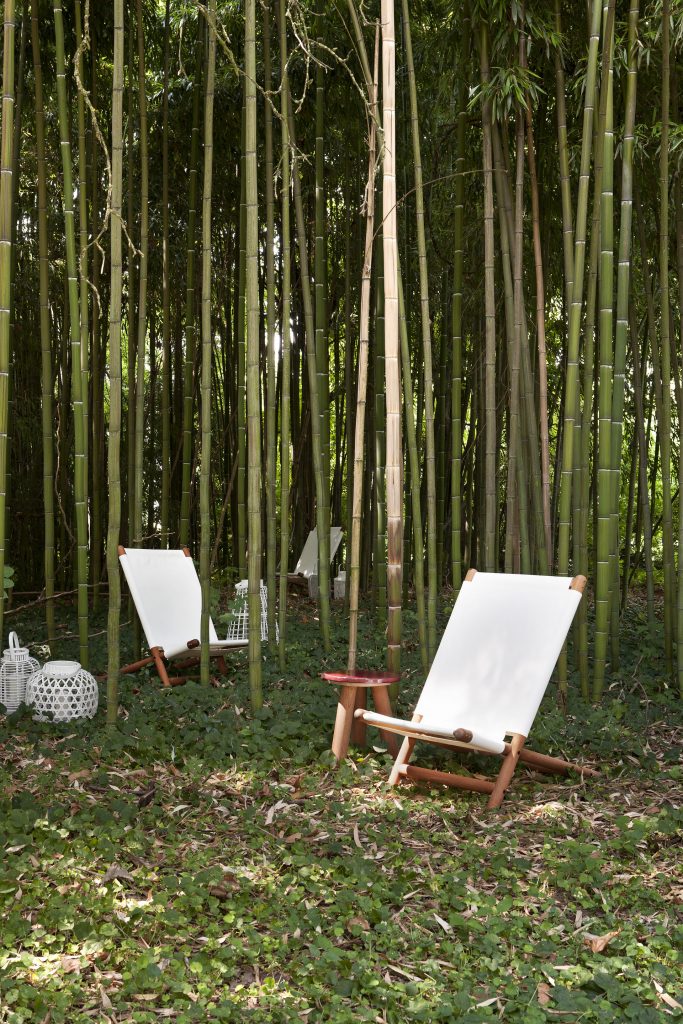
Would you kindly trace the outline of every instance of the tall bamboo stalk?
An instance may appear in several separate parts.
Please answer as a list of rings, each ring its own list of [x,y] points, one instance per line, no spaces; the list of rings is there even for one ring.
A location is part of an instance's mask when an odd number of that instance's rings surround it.
[[[120,663],[119,635],[120,613],[120,585],[118,550],[121,516],[120,442],[121,432],[121,308],[122,286],[122,196],[124,56],[124,0],[113,0],[114,24],[112,100],[110,268],[111,272],[109,349],[110,403],[108,445],[109,506],[108,513],[107,566],[109,586],[107,698],[107,723],[110,728],[116,724],[118,706],[118,679]]]
[[[171,372],[170,278],[168,148],[170,35],[170,0],[166,0],[164,30],[162,119],[162,335],[162,386],[161,401],[162,443],[161,464],[162,468],[160,518],[162,548],[169,545],[171,467],[171,410],[170,406]],[[141,135],[142,131],[142,116],[141,112]],[[141,106],[144,99],[141,94]]]
[[[82,33],[80,0],[74,0],[74,14],[77,50],[75,59],[78,93],[77,101],[78,151],[79,239],[79,291],[80,313],[81,391],[82,395],[86,499],[86,508],[88,499],[89,429],[89,351],[90,339],[89,316],[89,280],[87,197],[87,169],[86,146],[83,51],[88,45],[88,40],[83,38]]]
[[[425,397],[425,456],[427,523],[428,598],[427,604],[429,657],[431,661],[436,651],[436,620],[438,587],[437,554],[436,467],[434,420],[434,386],[432,362],[432,344],[429,299],[429,285],[426,246],[423,182],[416,81],[413,57],[408,0],[402,0],[402,8],[406,64],[409,90],[412,147],[415,184],[416,234],[418,258],[420,293],[420,308]]]
[[[491,101],[485,93],[482,104],[482,143],[484,186],[484,275],[485,309],[485,478],[484,569],[492,572],[496,566],[496,407],[495,384],[496,362],[494,222],[492,137],[491,123],[492,119]],[[489,54],[489,30],[486,22],[482,20],[480,31],[480,69],[482,86],[486,88],[490,79]]]
[[[574,430],[579,408],[578,397],[579,346],[583,297],[586,231],[595,94],[600,36],[601,0],[592,0],[590,32],[583,120],[580,168],[574,237],[573,278],[567,344],[567,357],[559,509],[559,529],[557,555],[558,572],[565,576],[569,570],[570,523],[572,474],[574,463]],[[560,684],[566,680],[566,664],[560,663]]]
[[[275,227],[273,168],[273,131],[271,99],[272,80],[270,42],[270,10],[268,1],[263,7],[263,37],[265,104],[264,109],[265,135],[266,260],[267,329],[267,362],[266,453],[266,574],[268,598],[268,634],[270,647],[274,651],[276,644],[276,444],[276,407],[275,338],[276,316],[274,249]]]
[[[619,515],[626,359],[629,324],[629,303],[633,199],[633,157],[636,102],[639,0],[631,0],[628,21],[628,65],[625,98],[621,185],[619,249],[618,257],[616,319],[612,405],[611,525],[610,530],[611,586],[617,590],[612,597],[613,607],[618,611],[618,585]],[[593,697],[598,700],[602,691],[595,685]],[[640,370],[635,365],[634,361],[634,374]]]
[[[204,115],[204,164],[202,206],[202,280],[201,303],[201,446],[200,481],[200,579],[202,595],[201,634],[201,682],[208,685],[210,664],[209,634],[210,602],[210,529],[211,422],[212,331],[211,322],[211,227],[213,148],[213,130],[216,46],[216,0],[209,0],[207,20],[208,24],[208,45]]]
[[[465,1],[463,10],[461,44],[461,64],[457,103],[458,113],[456,141],[457,150],[454,207],[453,285],[451,314],[452,352],[451,415],[451,581],[456,596],[459,591],[463,577],[462,560],[462,446],[463,436],[462,413],[462,378],[464,331],[463,327],[464,269],[464,214],[467,123],[468,115],[467,75],[471,41],[471,22],[469,0]]]
[[[387,639],[387,665],[390,671],[400,671],[402,611],[402,512],[401,393],[399,357],[399,317],[396,188],[395,38],[393,0],[381,0],[382,38],[382,115],[384,148],[382,198],[383,224],[386,407],[387,590],[388,602]]]
[[[49,267],[45,141],[45,118],[43,102],[43,83],[39,25],[38,0],[31,0],[31,25],[35,98],[35,119],[38,199],[39,289],[41,350],[41,391],[43,466],[44,548],[46,619],[49,646],[53,646],[56,636],[55,607],[54,599],[55,583],[54,455],[53,389],[49,289]]]
[[[613,356],[613,199],[613,30],[613,0],[611,18],[609,7],[605,4],[604,46],[607,52],[606,108],[605,128],[602,145],[602,171],[600,213],[600,241],[599,378],[598,407],[599,423],[597,492],[598,514],[597,553],[595,599],[595,639],[593,697],[599,699],[604,683],[612,591],[612,567],[610,563],[610,552],[615,539],[611,537],[613,523],[611,518],[612,492],[612,381],[614,373]],[[620,459],[622,453],[614,454]]]
[[[139,137],[140,169],[140,241],[139,264],[139,295],[137,317],[137,335],[135,397],[135,439],[129,438],[129,444],[134,442],[133,532],[132,542],[137,546],[143,546],[143,513],[144,435],[144,397],[146,356],[149,235],[149,172],[144,26],[142,0],[136,0],[138,61]],[[162,546],[166,545],[166,538],[162,531]],[[129,402],[133,383],[129,381]],[[129,337],[129,344],[133,344],[133,339]]]
[[[247,493],[248,531],[249,677],[252,708],[257,709],[262,705],[261,671],[260,596],[261,562],[261,436],[259,358],[259,299],[257,173],[256,34],[255,0],[245,0],[245,163],[246,243],[246,315],[247,397],[247,444],[248,466]]]
[[[288,96],[288,124],[292,158],[292,175],[301,284],[301,292],[304,310],[304,328],[309,391],[312,457],[319,542],[319,617],[324,650],[328,652],[330,644],[330,590],[329,565],[329,530],[326,537],[321,537],[324,521],[324,477],[316,364],[314,311],[311,290],[306,227],[301,190],[301,183],[297,153],[296,136],[291,97]]]
[[[286,0],[278,0],[278,19],[281,71],[280,107],[282,164],[281,201],[282,265],[282,314],[280,331],[282,351],[281,376],[281,442],[280,469],[281,477],[280,500],[280,576],[279,599],[279,665],[283,671],[286,663],[286,627],[287,575],[289,551],[290,433],[291,416],[290,399],[291,354],[291,289],[290,166],[290,152],[288,118],[289,90],[287,59]]]
[[[14,0],[4,0],[3,57],[2,134],[0,146],[0,580],[4,581],[6,534],[6,510],[8,463],[8,427],[10,348],[10,303],[12,248],[13,139],[14,131],[14,70],[15,14]],[[3,636],[4,598],[0,594],[0,636]]]
[[[376,136],[379,46],[379,25],[376,25],[374,74],[369,104],[368,173],[365,196],[366,220],[365,244],[361,283],[360,305],[359,341],[355,427],[352,516],[349,567],[349,639],[347,669],[352,674],[356,669],[358,616],[360,581],[360,562],[363,490],[363,465],[369,346],[370,300],[374,227],[376,155]]]
[[[66,89],[63,15],[61,0],[53,0],[57,70],[56,77],[63,178],[63,203],[66,243],[70,343],[71,349],[71,393],[73,409],[75,449],[74,454],[74,488],[76,515],[78,613],[79,635],[79,660],[86,669],[89,661],[88,644],[88,534],[87,511],[87,470],[81,363],[81,347],[79,293],[75,233],[72,163]]]
[[[201,19],[198,24],[197,57],[193,90],[192,121],[188,191],[187,250],[185,308],[185,353],[183,370],[182,471],[180,520],[180,546],[188,546],[190,537],[191,486],[194,394],[194,372],[196,341],[195,280],[196,229],[196,216],[200,130],[200,114],[201,84],[204,31]]]

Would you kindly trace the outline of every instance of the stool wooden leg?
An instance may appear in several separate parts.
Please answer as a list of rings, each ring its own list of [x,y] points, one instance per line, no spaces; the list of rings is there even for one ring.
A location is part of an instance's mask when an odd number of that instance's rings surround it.
[[[361,749],[366,747],[366,741],[367,727],[363,719],[354,717],[351,732],[351,743],[356,747]],[[359,688],[356,694],[355,709],[363,708],[367,708],[367,690],[364,688]]]
[[[356,698],[356,689],[352,687],[342,686],[339,698],[332,744],[332,750],[337,762],[343,760],[347,753],[353,720]]]
[[[378,712],[388,717],[393,717],[393,713],[388,693],[386,687],[380,686],[373,688],[373,699]],[[398,756],[399,750],[399,742],[396,734],[384,730],[380,730],[391,754],[394,758]]]

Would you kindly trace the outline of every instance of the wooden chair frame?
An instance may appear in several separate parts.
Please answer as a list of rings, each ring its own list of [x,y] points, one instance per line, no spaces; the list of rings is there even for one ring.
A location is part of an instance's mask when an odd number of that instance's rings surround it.
[[[438,738],[431,739],[428,735],[418,736],[406,735],[390,774],[389,785],[395,786],[405,779],[455,787],[488,795],[487,808],[492,809],[499,808],[514,775],[519,760],[544,773],[567,775],[572,771],[589,776],[598,776],[598,772],[593,769],[571,763],[562,759],[538,753],[525,747],[526,737],[518,733],[509,733],[501,754],[502,764],[495,779],[484,779],[431,769],[409,763],[416,743],[422,739],[449,750],[497,756],[476,747],[466,747],[472,739],[472,733],[464,729],[456,729],[453,735],[454,742],[450,743]],[[569,587],[583,594],[587,579],[580,575],[573,578]],[[422,721],[422,714],[413,714],[411,722],[417,725]],[[477,570],[471,569],[465,578],[471,582]],[[357,719],[366,713],[362,707],[354,711]]]

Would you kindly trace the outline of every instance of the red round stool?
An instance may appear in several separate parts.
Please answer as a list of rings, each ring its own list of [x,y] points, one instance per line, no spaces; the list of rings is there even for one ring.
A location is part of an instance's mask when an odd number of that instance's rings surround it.
[[[367,691],[371,689],[375,707],[379,713],[391,717],[393,714],[388,694],[388,687],[400,681],[400,674],[365,670],[359,670],[352,673],[344,671],[330,671],[321,673],[321,678],[341,687],[332,742],[332,750],[338,763],[346,756],[351,737],[355,746],[365,746],[367,725],[363,720],[353,718],[357,708],[367,708]],[[395,734],[380,730],[390,751],[394,757],[398,754],[399,744]]]

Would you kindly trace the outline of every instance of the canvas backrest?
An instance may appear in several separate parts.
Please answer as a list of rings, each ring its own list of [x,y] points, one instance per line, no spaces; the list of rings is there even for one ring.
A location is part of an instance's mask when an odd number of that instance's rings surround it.
[[[507,732],[528,735],[581,597],[581,592],[570,588],[571,579],[565,578],[477,572],[472,580],[463,583],[416,708],[426,724],[448,729],[466,728],[495,740],[502,740]]]
[[[295,573],[307,577],[318,573],[318,543],[317,528],[314,528],[309,534],[295,569]],[[343,533],[341,526],[331,526],[330,531],[330,563],[334,558],[342,540]]]
[[[192,558],[186,556],[182,550],[165,550],[129,548],[120,557],[120,561],[149,646],[162,648],[168,659],[186,650],[188,642],[199,639],[201,628],[201,587]],[[215,629],[210,619],[209,626],[210,643],[218,640]]]

